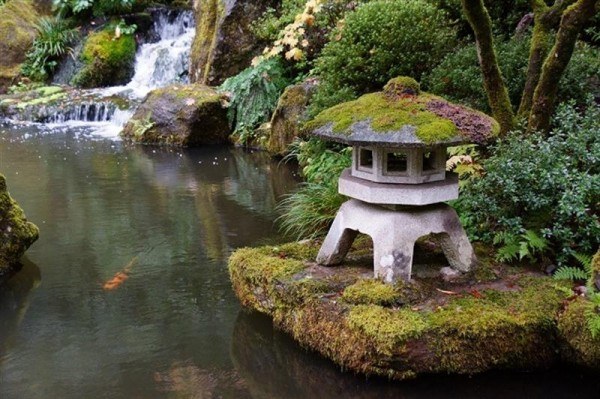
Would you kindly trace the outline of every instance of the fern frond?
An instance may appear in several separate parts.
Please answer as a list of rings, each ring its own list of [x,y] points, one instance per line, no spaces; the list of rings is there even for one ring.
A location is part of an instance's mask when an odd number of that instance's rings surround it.
[[[585,254],[576,252],[573,255],[574,257],[581,265],[587,272],[591,274],[591,268],[593,255],[589,254]]]
[[[593,338],[600,337],[600,294],[594,294],[590,296],[590,300],[593,306],[589,307],[585,312],[586,322],[588,328]]]
[[[554,277],[555,279],[564,280],[572,280],[570,281],[579,280],[585,280],[589,277],[585,270],[576,267],[562,266],[555,272]]]

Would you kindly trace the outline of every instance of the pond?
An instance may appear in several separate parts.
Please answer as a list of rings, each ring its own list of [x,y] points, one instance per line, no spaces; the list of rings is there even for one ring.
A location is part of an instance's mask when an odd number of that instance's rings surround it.
[[[229,254],[237,247],[281,242],[275,222],[277,201],[294,189],[298,180],[293,167],[273,161],[263,154],[221,147],[181,150],[124,145],[117,141],[93,137],[82,131],[69,128],[50,132],[31,127],[13,128],[0,127],[0,170],[7,178],[10,192],[40,229],[40,239],[27,251],[23,270],[0,291],[0,398],[86,398],[221,397],[250,398],[307,397],[498,398],[517,396],[532,398],[596,398],[600,389],[599,379],[577,370],[553,370],[541,373],[499,373],[475,377],[432,377],[406,383],[394,383],[342,373],[336,366],[314,354],[301,349],[285,335],[274,331],[268,318],[242,312],[229,284],[226,262]],[[113,285],[105,284],[124,271],[130,278]]]

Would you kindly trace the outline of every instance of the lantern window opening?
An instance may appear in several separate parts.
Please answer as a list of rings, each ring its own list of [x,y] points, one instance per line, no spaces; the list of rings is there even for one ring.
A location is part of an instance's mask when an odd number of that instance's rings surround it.
[[[406,176],[408,172],[409,160],[408,153],[401,151],[386,151],[384,158],[384,166],[383,170],[385,175],[393,175]]]
[[[357,166],[358,170],[368,172],[372,172],[374,165],[374,155],[372,150],[365,148],[360,148],[358,152],[358,159]]]
[[[423,151],[422,160],[422,172],[426,174],[431,173],[435,173],[439,171],[439,166],[438,157],[435,150]]]

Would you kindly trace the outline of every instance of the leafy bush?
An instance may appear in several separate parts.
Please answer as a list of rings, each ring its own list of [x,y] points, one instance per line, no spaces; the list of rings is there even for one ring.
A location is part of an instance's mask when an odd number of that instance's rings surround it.
[[[278,38],[280,32],[289,24],[293,22],[295,18],[304,8],[306,0],[282,0],[279,9],[271,8],[267,9],[263,16],[252,24],[252,31],[258,39],[272,42]]]
[[[70,27],[67,21],[57,18],[41,18],[37,26],[38,36],[34,41],[31,50],[27,53],[25,62],[22,67],[22,71],[23,75],[37,81],[43,81],[48,79],[54,71],[60,59],[66,54],[72,50],[70,46],[78,36],[78,31]]]
[[[338,193],[338,179],[343,169],[351,165],[351,148],[332,145],[318,139],[313,138],[308,141],[296,141],[292,146],[290,157],[296,157],[300,164],[304,176],[307,182],[296,192],[286,198],[279,206],[282,215],[279,219],[284,233],[301,238],[311,238],[325,234],[334,218],[341,204],[347,199]]]
[[[456,43],[456,34],[445,13],[423,0],[408,0],[404,1],[378,0],[359,6],[355,12],[347,14],[343,27],[333,31],[330,36],[331,41],[326,44],[316,63],[315,72],[321,79],[323,84],[319,87],[311,114],[315,115],[321,110],[335,104],[342,98],[346,99],[379,89],[390,79],[397,76],[410,76],[417,79],[442,59],[445,54],[453,49]]]
[[[220,86],[219,90],[230,94],[230,104],[228,112],[229,121],[240,141],[245,143],[251,139],[254,131],[260,124],[267,121],[276,107],[280,95],[289,82],[284,74],[284,70],[279,60],[274,58],[262,61],[257,65],[246,69],[237,75],[228,79]]]
[[[468,45],[449,55],[436,67],[422,78],[422,85],[430,92],[444,96],[451,100],[461,102],[486,112],[490,111],[483,85],[481,70],[478,61],[475,45]],[[568,99],[574,99],[579,103],[583,103],[588,93],[592,92],[595,96],[600,97],[600,50],[585,44],[579,43],[564,74],[559,90],[559,97],[564,101]],[[519,105],[520,99],[525,83],[530,44],[530,37],[526,36],[520,39],[516,38],[505,42],[498,42],[496,47],[500,68],[506,81],[511,101],[515,106]]]
[[[78,16],[83,16],[86,14],[92,14],[98,17],[122,14],[131,11],[134,4],[134,0],[53,0],[54,7],[60,17],[64,17],[73,15]]]
[[[493,30],[496,35],[507,38],[513,34],[520,20],[527,14],[531,12],[530,0],[505,0],[501,1],[493,0],[483,0],[492,20]],[[463,14],[462,9],[461,0],[431,0],[435,5],[447,12],[452,20],[457,21],[457,23],[461,37],[472,35],[472,30]]]
[[[472,236],[500,246],[500,256],[505,259],[546,256],[556,259],[559,265],[564,265],[576,253],[592,253],[600,243],[599,203],[600,193],[600,107],[590,100],[586,105],[585,113],[580,113],[573,103],[559,107],[554,120],[555,126],[549,137],[538,134],[514,133],[498,143],[493,150],[494,155],[482,163],[486,174],[465,186],[457,205]]]

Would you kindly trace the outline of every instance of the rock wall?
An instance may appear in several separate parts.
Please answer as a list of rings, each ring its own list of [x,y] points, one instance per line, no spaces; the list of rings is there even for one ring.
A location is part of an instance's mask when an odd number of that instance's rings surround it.
[[[258,19],[270,7],[276,7],[280,0],[196,0],[194,4],[196,19],[197,33],[192,46],[190,72],[191,81],[214,86],[219,85],[228,77],[233,76],[250,65],[252,58],[263,50],[264,44],[255,38],[250,29],[252,22]]]
[[[5,177],[0,174],[0,283],[9,277],[16,268],[15,266],[28,247],[39,237],[39,229],[32,223],[28,222],[23,211],[10,196],[8,192]]]
[[[20,73],[21,64],[25,61],[25,56],[37,34],[35,25],[40,15],[35,6],[33,0],[8,0],[4,5],[0,6],[0,94],[5,93],[8,87],[13,84]]]

